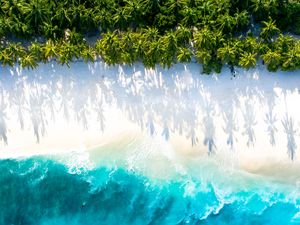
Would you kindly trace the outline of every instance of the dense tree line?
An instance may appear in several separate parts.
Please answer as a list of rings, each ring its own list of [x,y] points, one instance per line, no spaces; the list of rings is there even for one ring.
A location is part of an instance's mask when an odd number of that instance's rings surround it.
[[[258,60],[262,60],[270,71],[283,70],[294,70],[300,68],[300,41],[286,33],[300,34],[300,2],[296,0],[63,0],[2,0],[0,4],[0,36],[1,40],[0,57],[1,64],[13,66],[16,62],[24,67],[35,68],[38,62],[46,62],[53,59],[62,64],[66,64],[75,59],[82,59],[90,62],[100,58],[110,64],[131,64],[137,61],[142,61],[146,67],[153,67],[157,64],[168,67],[177,62],[188,62],[193,58],[203,65],[203,72],[208,73],[212,71],[219,72],[225,63],[232,68],[238,66],[248,69],[255,66]],[[97,36],[97,41],[90,43],[89,38]]]

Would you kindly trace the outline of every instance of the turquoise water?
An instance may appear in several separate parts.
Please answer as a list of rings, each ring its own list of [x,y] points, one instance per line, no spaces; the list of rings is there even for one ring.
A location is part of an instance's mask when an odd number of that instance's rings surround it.
[[[222,225],[229,224],[258,225],[262,224],[277,225],[300,224],[298,213],[300,204],[299,191],[294,185],[280,182],[262,177],[236,173],[231,174],[218,172],[211,173],[207,170],[200,170],[198,176],[182,175],[175,179],[159,179],[147,177],[135,170],[129,170],[124,166],[113,166],[109,168],[103,164],[88,168],[79,168],[75,170],[62,161],[52,157],[32,157],[24,159],[6,159],[0,161],[0,224],[11,224],[18,225],[37,224],[48,225],[52,224],[63,225],[71,224],[78,225],[109,224],[196,224]],[[201,179],[201,174],[211,174],[210,179]]]

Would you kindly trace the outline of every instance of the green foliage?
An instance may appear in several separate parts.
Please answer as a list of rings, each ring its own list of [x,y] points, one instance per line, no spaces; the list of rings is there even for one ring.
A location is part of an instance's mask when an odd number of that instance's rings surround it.
[[[299,35],[300,35],[300,14],[298,15],[294,18],[294,23],[291,27],[291,31],[296,34]]]
[[[300,42],[298,41],[294,46],[288,49],[289,50],[284,53],[286,54],[283,54],[283,60],[282,69],[285,70],[294,70],[300,68]]]
[[[267,66],[267,68],[268,70],[273,72],[279,69],[279,68],[282,63],[282,57],[280,53],[270,50],[263,55],[262,54],[262,58]]]
[[[103,35],[102,39],[99,39],[96,44],[96,49],[97,53],[101,56],[101,58],[109,64],[115,64],[120,62],[120,50],[121,44],[118,35],[118,34],[116,31],[111,33],[110,32]]]
[[[51,39],[47,41],[42,47],[42,59],[45,60],[50,60],[54,58],[58,57],[58,47]]]
[[[275,21],[273,21],[270,17],[268,22],[264,21],[262,22],[263,26],[262,30],[261,31],[260,36],[266,41],[270,42],[273,37],[278,34],[279,34],[280,30],[277,27],[275,23]]]
[[[23,55],[20,59],[20,63],[21,67],[29,69],[35,69],[38,65],[36,59],[33,54],[27,54]]]
[[[229,44],[223,44],[225,45],[218,49],[217,54],[218,58],[224,63],[227,63],[232,65],[235,64],[238,55],[237,52],[238,49],[233,45]]]
[[[300,52],[299,41],[294,37],[281,34],[287,32],[300,33],[300,2],[295,0],[85,0],[67,0],[63,1],[49,0],[1,0],[0,5],[0,61],[2,65],[14,66],[17,62],[23,68],[34,69],[39,63],[54,60],[63,65],[68,65],[72,61],[80,58],[87,62],[94,61],[100,58],[110,65],[121,64],[131,65],[137,61],[143,62],[146,67],[153,67],[158,64],[168,68],[178,62],[188,63],[194,58],[203,65],[203,73],[220,72],[222,65],[238,66],[248,69],[255,66],[258,60],[263,60],[270,71],[283,70],[294,70],[300,68]],[[87,38],[91,36],[98,37],[96,41],[92,42]],[[260,36],[255,36],[251,33],[257,34],[260,30]]]
[[[177,57],[177,61],[179,62],[186,63],[190,62],[192,58],[192,54],[190,50],[189,49],[184,47],[180,47],[178,50]]]
[[[245,52],[246,53],[242,53],[238,63],[239,63],[240,66],[244,68],[248,69],[252,67],[255,67],[256,65],[256,59],[257,55],[255,53],[251,53]]]

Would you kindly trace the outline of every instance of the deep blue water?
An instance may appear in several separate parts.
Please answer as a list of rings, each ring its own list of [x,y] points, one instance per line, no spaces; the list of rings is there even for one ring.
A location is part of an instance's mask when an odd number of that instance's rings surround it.
[[[64,164],[56,160],[42,157],[33,157],[25,159],[8,159],[0,161],[0,224],[7,225],[13,224],[17,225],[38,224],[47,225],[51,224],[62,225],[72,224],[76,225],[119,224],[147,224],[151,225],[178,224],[236,225],[240,224],[247,225],[279,225],[300,224],[297,214],[299,211],[300,199],[292,198],[290,192],[285,185],[276,184],[277,188],[273,189],[271,180],[268,184],[261,185],[254,179],[251,187],[243,189],[228,188],[228,186],[236,184],[229,182],[223,186],[204,181],[194,179],[192,185],[186,180],[160,180],[155,181],[133,171],[129,171],[121,167],[108,168],[99,166],[89,170],[83,170],[79,173],[74,173]],[[234,191],[221,194],[222,189]],[[243,179],[238,182],[243,183]]]

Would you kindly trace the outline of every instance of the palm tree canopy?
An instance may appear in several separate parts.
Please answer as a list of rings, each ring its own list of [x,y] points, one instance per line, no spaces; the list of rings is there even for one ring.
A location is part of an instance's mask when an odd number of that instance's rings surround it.
[[[273,71],[278,69],[291,70],[300,68],[299,61],[299,40],[285,33],[300,34],[300,2],[289,0],[156,0],[69,0],[62,1],[54,0],[1,0],[0,5],[0,41],[2,41],[0,60],[1,64],[12,66],[17,63],[26,68],[35,68],[38,62],[54,59],[63,64],[67,64],[74,59],[81,58],[87,61],[93,61],[100,58],[110,64],[126,63],[130,65],[137,61],[142,61],[148,67],[152,67],[158,64],[168,67],[177,62],[188,62],[194,57],[198,62],[203,63],[203,72],[220,71],[221,65],[226,64],[243,67],[247,69],[256,65],[257,60],[262,59],[266,64],[268,69]],[[23,44],[16,44],[19,40]]]

